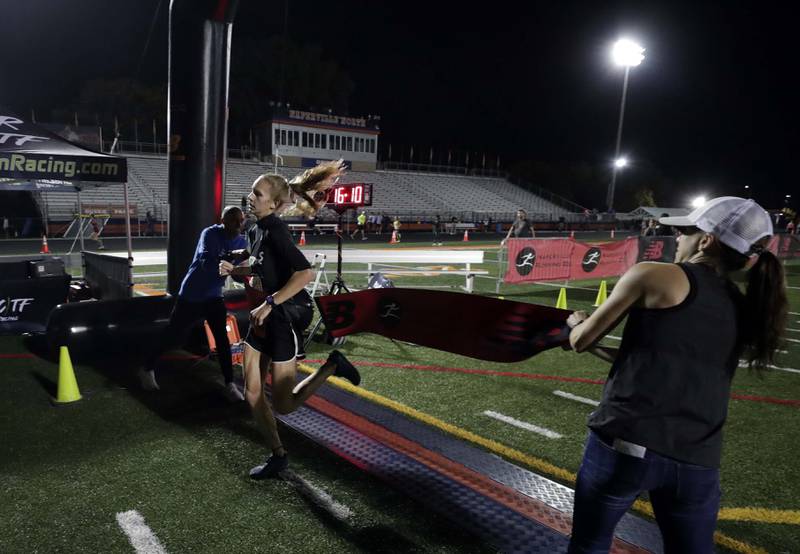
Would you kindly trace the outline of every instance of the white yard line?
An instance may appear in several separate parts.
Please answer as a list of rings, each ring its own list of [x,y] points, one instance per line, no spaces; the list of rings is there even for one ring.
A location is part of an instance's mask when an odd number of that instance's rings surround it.
[[[304,496],[316,505],[324,510],[337,520],[342,521],[349,519],[352,515],[352,510],[348,507],[334,500],[326,491],[305,479],[290,470],[285,470],[280,474],[283,479],[290,483]]]
[[[595,400],[579,396],[566,392],[558,390],[554,390],[553,394],[560,397],[572,400],[586,404],[594,406],[598,406],[599,402]]]
[[[796,339],[788,338],[783,339],[790,342],[799,343],[800,343],[800,340]]]
[[[787,312],[791,315],[800,315],[800,312]]]
[[[542,435],[548,438],[555,439],[563,438],[560,434],[545,428],[534,425],[494,411],[487,410],[483,412],[484,415],[523,429]]]
[[[132,546],[138,554],[166,554],[166,550],[145,522],[143,517],[136,509],[125,512],[116,513],[116,519],[119,525],[127,536]]]
[[[605,338],[608,338],[614,340],[621,341],[622,339],[622,337],[615,336],[611,335],[606,335]]]
[[[786,328],[787,331],[796,332],[800,332],[800,329],[788,328]]]
[[[800,374],[800,369],[791,368],[772,365],[770,365],[766,366],[770,369]],[[747,364],[744,363],[743,364],[741,360],[739,366],[740,368],[747,367]]]

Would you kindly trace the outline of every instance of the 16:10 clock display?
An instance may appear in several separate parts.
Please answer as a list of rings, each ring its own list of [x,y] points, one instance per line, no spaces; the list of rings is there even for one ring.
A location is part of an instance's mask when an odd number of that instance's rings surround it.
[[[372,205],[372,184],[362,183],[351,183],[349,184],[336,184],[328,190],[327,203],[333,207],[342,209],[351,208],[355,208]]]

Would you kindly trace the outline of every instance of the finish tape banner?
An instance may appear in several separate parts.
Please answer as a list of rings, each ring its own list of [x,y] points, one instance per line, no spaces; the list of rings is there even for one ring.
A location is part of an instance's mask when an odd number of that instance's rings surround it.
[[[593,245],[577,242],[571,239],[512,239],[508,241],[508,263],[504,281],[508,283],[519,283],[535,281],[562,280],[575,280],[618,276],[622,274],[636,262],[639,256],[639,239],[635,237],[616,242]]]
[[[569,328],[565,322],[571,311],[533,304],[503,300],[471,294],[416,289],[384,288],[363,290],[358,292],[317,297],[316,301],[328,332],[335,338],[361,332],[370,332],[390,338],[482,360],[508,363],[522,361],[548,349],[568,344]]]

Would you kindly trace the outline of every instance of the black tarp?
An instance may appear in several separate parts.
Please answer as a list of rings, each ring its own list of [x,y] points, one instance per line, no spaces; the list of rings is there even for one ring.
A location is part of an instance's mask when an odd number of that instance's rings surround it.
[[[71,183],[74,188],[82,183],[97,185],[127,182],[127,162],[125,158],[99,153],[71,142],[43,128],[18,117],[8,110],[0,107],[0,177],[6,189],[18,183],[23,188],[35,186],[32,182],[40,181],[49,182],[59,181]]]

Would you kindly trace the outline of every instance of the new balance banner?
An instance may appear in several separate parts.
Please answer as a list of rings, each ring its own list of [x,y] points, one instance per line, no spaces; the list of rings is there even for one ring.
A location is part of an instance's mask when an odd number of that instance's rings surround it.
[[[518,362],[545,350],[566,344],[568,340],[569,330],[565,323],[570,311],[532,304],[501,300],[481,296],[451,292],[396,288],[363,290],[359,292],[318,297],[316,301],[328,331],[334,338],[360,332],[372,332],[383,336],[482,360],[501,362]]]
[[[639,249],[637,262],[645,261],[674,262],[676,250],[676,240],[674,236],[648,236],[646,237],[639,237]]]
[[[562,280],[573,280],[617,276],[623,273],[636,262],[639,250],[636,238],[630,238],[623,241],[594,245],[580,243],[570,239],[513,239],[509,241],[507,270],[504,281],[508,283],[517,283],[533,281]]]

